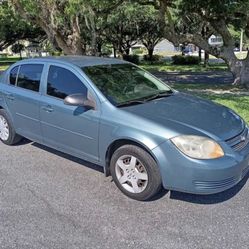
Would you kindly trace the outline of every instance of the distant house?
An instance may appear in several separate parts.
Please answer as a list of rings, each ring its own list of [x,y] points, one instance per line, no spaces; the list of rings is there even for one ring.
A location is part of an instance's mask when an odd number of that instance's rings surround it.
[[[156,54],[171,53],[178,52],[179,50],[179,48],[174,46],[172,43],[165,39],[164,39],[158,43],[155,47],[154,52]],[[146,49],[144,45],[140,43],[136,43],[132,48],[131,52],[138,51],[138,50],[142,51],[146,51]]]
[[[223,46],[223,40],[221,36],[212,35],[208,40],[208,43],[212,46],[216,47],[220,47]]]
[[[173,43],[169,42],[169,41],[165,39],[163,40],[156,45],[155,48],[154,52],[156,53],[160,53],[159,54],[161,53],[168,52],[175,52],[179,51],[179,48],[174,46]]]
[[[22,44],[23,44],[25,48],[24,49],[22,52],[22,56],[24,57],[28,57],[28,58],[32,57],[36,57],[47,56],[50,54],[44,50],[38,43],[31,43],[27,41],[19,41],[21,45]],[[14,54],[11,49],[11,46],[9,46],[9,47],[0,52],[0,56],[19,56],[19,54]]]

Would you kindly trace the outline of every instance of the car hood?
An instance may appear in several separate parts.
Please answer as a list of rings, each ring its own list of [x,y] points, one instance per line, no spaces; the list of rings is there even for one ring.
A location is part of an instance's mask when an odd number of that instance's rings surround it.
[[[216,104],[211,101],[207,100],[187,94],[177,92],[171,95],[145,103],[121,108],[123,110],[131,113],[163,126],[166,128],[174,129],[174,124],[177,133],[182,134],[193,129],[199,133],[203,133],[209,136],[218,138],[222,140],[227,140],[239,134],[244,128],[244,123],[242,119],[230,109],[221,105]]]

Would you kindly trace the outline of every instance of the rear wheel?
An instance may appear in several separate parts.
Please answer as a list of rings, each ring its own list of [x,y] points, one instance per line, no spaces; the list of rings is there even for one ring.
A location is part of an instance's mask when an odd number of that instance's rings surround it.
[[[147,200],[157,194],[161,188],[161,176],[158,167],[156,163],[149,153],[139,147],[132,145],[124,145],[115,151],[112,157],[110,166],[110,170],[114,181],[117,186],[123,193],[131,198],[138,200]]]
[[[19,142],[22,138],[22,137],[16,134],[14,127],[12,123],[5,110],[1,109],[0,112],[0,139],[4,144],[9,145],[13,145]]]

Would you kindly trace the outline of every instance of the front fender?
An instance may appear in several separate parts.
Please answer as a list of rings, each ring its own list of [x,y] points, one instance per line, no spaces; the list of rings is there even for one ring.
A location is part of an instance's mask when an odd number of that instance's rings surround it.
[[[142,131],[138,129],[132,129],[129,127],[109,127],[109,128],[101,126],[100,129],[99,147],[100,163],[103,167],[105,167],[106,161],[106,154],[108,150],[108,149],[113,143],[118,141],[121,140],[128,140],[136,143],[147,149],[149,151],[151,151],[166,140],[161,137],[157,136],[156,136],[150,133]]]
[[[1,87],[0,90],[0,108],[2,108],[6,110],[7,112],[8,110],[8,109],[5,99],[3,92],[1,91]]]

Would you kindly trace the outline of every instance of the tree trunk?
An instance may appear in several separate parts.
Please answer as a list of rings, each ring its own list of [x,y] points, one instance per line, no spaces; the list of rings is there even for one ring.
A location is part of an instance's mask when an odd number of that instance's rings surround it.
[[[54,37],[59,47],[64,53],[66,55],[80,55],[84,54],[84,52],[81,44],[81,40],[79,38],[75,37],[71,38],[69,41],[65,41],[61,35],[57,33]]]
[[[209,60],[209,55],[205,50],[204,59],[204,67],[207,67]]]
[[[148,48],[149,61],[152,61],[153,59],[154,48],[150,48],[152,47]]]
[[[248,88],[249,88],[249,61],[248,59],[244,60],[237,60],[239,59],[228,62],[229,68],[232,73],[234,77],[234,81],[233,84],[236,85],[242,85]]]
[[[91,54],[92,56],[96,56],[97,52],[97,48],[96,50],[97,44],[97,35],[95,30],[92,30],[91,45]]]
[[[203,49],[199,48],[199,52],[198,57],[199,55],[199,61],[202,62],[202,50]]]
[[[114,58],[117,58],[117,49],[115,44],[113,44],[113,52]]]
[[[97,44],[97,55],[100,56],[102,55],[102,44],[103,43],[99,42]]]
[[[130,47],[127,47],[127,49],[126,47],[124,51],[126,55],[129,55],[130,53]]]

